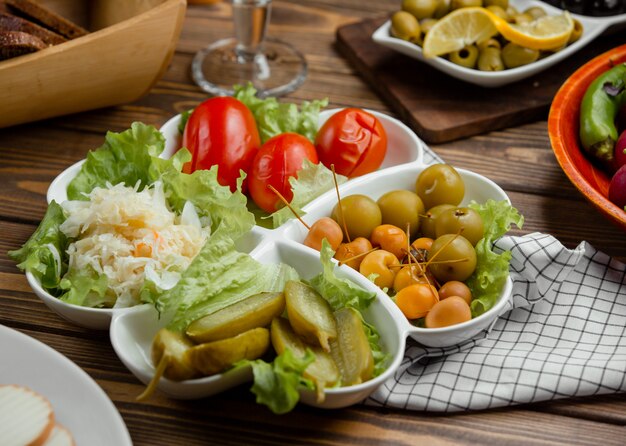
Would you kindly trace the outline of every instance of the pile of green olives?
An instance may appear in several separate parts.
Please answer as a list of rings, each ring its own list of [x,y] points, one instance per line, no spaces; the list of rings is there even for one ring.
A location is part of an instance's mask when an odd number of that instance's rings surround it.
[[[519,24],[529,23],[547,14],[545,10],[538,6],[531,7],[521,12],[509,4],[509,0],[402,0],[401,10],[394,13],[391,19],[391,35],[396,37],[422,46],[425,36],[435,23],[451,11],[466,7],[484,7],[510,23]],[[498,71],[514,68],[532,63],[562,49],[560,48],[549,51],[541,51],[520,46],[504,39],[500,34],[484,41],[469,45],[462,49],[448,54],[447,57],[450,62],[468,68],[484,71]],[[576,41],[581,37],[583,30],[582,24],[574,18],[574,28],[567,45]]]
[[[309,231],[315,235],[307,238],[326,238],[335,250],[335,258],[373,280],[376,285],[388,291],[407,318],[417,320],[434,311],[426,322],[426,327],[436,327],[464,321],[470,317],[471,290],[463,283],[474,273],[477,261],[475,246],[484,236],[484,223],[478,211],[461,205],[465,195],[465,185],[459,173],[449,164],[435,164],[424,169],[416,179],[414,190],[390,190],[375,200],[367,195],[355,194],[342,197],[329,217],[320,218]],[[452,305],[454,299],[439,308],[438,302],[450,296],[456,296],[456,304]],[[451,306],[460,306],[460,313],[447,308]],[[307,246],[318,248],[305,240]],[[323,221],[319,229],[314,226]]]

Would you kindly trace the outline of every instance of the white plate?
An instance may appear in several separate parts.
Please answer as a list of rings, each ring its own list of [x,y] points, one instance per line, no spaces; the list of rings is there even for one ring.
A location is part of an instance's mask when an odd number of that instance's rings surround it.
[[[132,442],[127,429],[118,411],[106,394],[89,375],[67,358],[44,344],[24,334],[0,325],[0,384],[13,384],[26,386],[46,397],[52,404],[56,420],[71,432],[77,445],[101,446],[131,446]]]
[[[422,48],[415,44],[390,36],[390,21],[386,22],[374,32],[372,39],[379,44],[426,63],[451,76],[467,82],[485,87],[497,87],[515,82],[540,72],[550,67],[574,53],[585,46],[611,26],[626,22],[626,14],[607,17],[592,17],[570,14],[575,18],[580,21],[584,29],[582,37],[576,42],[562,50],[528,65],[496,72],[485,72],[475,69],[466,68],[453,63],[442,57],[428,58],[423,57]],[[549,15],[562,14],[562,10],[537,0],[513,0],[509,3],[521,12],[529,7],[538,6],[544,8]]]

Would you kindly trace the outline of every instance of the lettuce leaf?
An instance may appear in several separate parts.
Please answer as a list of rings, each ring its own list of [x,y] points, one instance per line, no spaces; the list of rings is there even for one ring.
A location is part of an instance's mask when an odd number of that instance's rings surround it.
[[[303,377],[303,373],[307,366],[314,361],[315,357],[312,351],[308,348],[304,357],[297,357],[288,349],[275,358],[271,364],[260,359],[252,361],[248,360],[241,361],[235,366],[251,365],[253,370],[254,382],[251,390],[256,396],[256,402],[265,405],[276,414],[283,414],[292,410],[299,400],[299,389],[314,389],[314,384],[309,380]]]
[[[304,215],[302,208],[314,199],[326,192],[334,188],[333,172],[321,163],[315,164],[305,159],[303,163],[302,169],[298,171],[298,178],[290,177],[289,180],[293,193],[293,197],[290,203],[291,207],[301,216]],[[271,214],[273,222],[273,227],[276,228],[295,217],[289,208],[285,207]],[[346,182],[348,178],[342,175],[337,174],[337,179],[338,185]]]
[[[132,187],[140,180],[142,188],[155,181],[155,172],[150,168],[153,162],[153,158],[158,157],[165,147],[165,140],[162,134],[153,127],[138,122],[131,124],[131,128],[121,133],[107,132],[104,143],[99,149],[88,153],[86,162],[82,166],[79,173],[68,186],[67,195],[69,200],[87,200],[85,195],[96,187],[104,187],[107,182],[114,184],[123,183],[127,186]]]
[[[52,201],[37,229],[20,249],[8,252],[9,258],[18,263],[17,267],[24,271],[29,271],[39,280],[43,287],[54,295],[58,295],[61,278],[67,269],[67,255],[65,251],[68,243],[67,238],[60,230],[60,226],[66,218],[60,205],[54,201]]]
[[[272,137],[281,133],[290,132],[299,133],[313,142],[317,133],[320,110],[328,105],[328,99],[311,101],[304,101],[299,108],[295,103],[280,103],[273,97],[263,99],[256,96],[257,91],[250,82],[245,86],[236,85],[234,97],[244,103],[252,112],[255,118],[261,139],[263,143]]]
[[[186,328],[192,321],[240,301],[251,295],[263,292],[282,291],[287,280],[298,280],[299,276],[294,269],[284,264],[262,264],[247,254],[236,251],[234,242],[230,234],[230,225],[222,225],[211,236],[187,269],[183,273],[181,279],[175,287],[156,296],[154,300],[158,310],[170,318],[169,328],[180,331]]]
[[[95,308],[103,308],[101,307],[111,308],[115,303],[115,296],[112,294],[107,294],[108,284],[108,280],[107,276],[103,274],[99,275],[93,270],[88,271],[70,270],[61,281],[60,288],[66,292],[58,298],[67,303]]]
[[[466,283],[472,292],[473,299],[471,305],[472,317],[475,317],[489,310],[496,302],[509,274],[509,264],[511,257],[510,251],[505,251],[499,254],[492,251],[493,241],[507,233],[513,224],[521,228],[524,220],[517,210],[505,201],[497,202],[491,199],[482,205],[475,202],[470,203],[469,207],[477,211],[482,217],[485,230],[484,238],[476,244],[477,265],[476,269]]]

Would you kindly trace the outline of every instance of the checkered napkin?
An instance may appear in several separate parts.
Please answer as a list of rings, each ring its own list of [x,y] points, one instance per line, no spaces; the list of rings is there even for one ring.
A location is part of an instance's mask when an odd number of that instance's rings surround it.
[[[463,344],[447,348],[424,347],[409,338],[404,358],[398,371],[367,400],[365,404],[406,409],[445,412],[484,409],[571,397],[626,392],[626,266],[583,242],[574,250],[567,249],[553,237],[545,234],[534,233],[520,237],[504,236],[496,242],[495,251],[510,250],[512,254],[510,273],[513,283],[513,295],[509,305],[490,328]],[[424,157],[429,162],[436,162],[438,157],[430,152]]]

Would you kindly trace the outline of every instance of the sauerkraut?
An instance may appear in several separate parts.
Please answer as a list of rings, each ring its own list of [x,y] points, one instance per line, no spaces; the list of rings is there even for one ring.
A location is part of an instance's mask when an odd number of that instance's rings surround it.
[[[199,217],[192,203],[187,202],[179,216],[168,208],[162,183],[158,181],[139,192],[139,183],[134,187],[128,187],[123,184],[112,185],[108,184],[104,188],[96,187],[89,193],[87,201],[65,201],[62,205],[67,218],[59,229],[72,241],[67,248],[69,259],[68,270],[76,269],[97,276],[105,275],[108,281],[107,300],[113,302],[116,308],[132,306],[140,302],[140,291],[147,279],[162,290],[171,289],[179,281],[181,274],[189,265],[210,235],[210,217]]]

